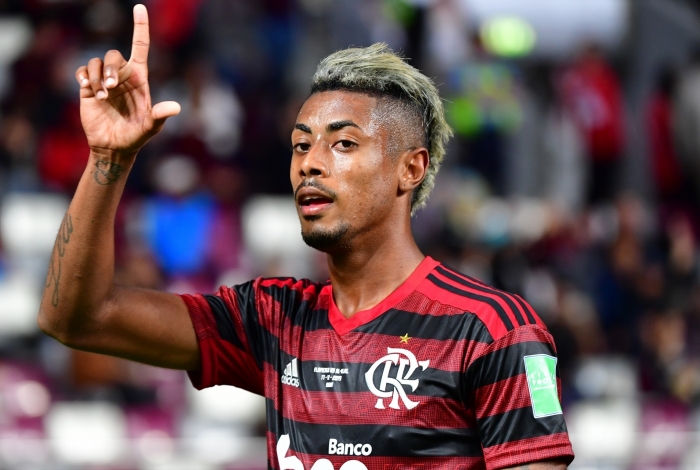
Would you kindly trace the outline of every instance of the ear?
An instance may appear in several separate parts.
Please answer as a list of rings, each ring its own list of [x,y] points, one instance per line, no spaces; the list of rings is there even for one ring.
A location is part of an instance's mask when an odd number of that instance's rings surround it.
[[[399,193],[411,192],[420,185],[426,175],[429,165],[429,154],[427,149],[423,147],[409,150],[400,156],[398,169],[399,173]]]

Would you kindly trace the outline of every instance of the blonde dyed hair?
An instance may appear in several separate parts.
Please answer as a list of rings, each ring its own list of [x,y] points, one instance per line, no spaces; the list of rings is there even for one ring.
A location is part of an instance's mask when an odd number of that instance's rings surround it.
[[[333,53],[321,61],[312,79],[311,93],[334,90],[345,90],[398,99],[420,118],[422,125],[422,140],[429,153],[429,165],[424,178],[420,185],[414,190],[411,203],[411,214],[424,207],[435,182],[435,177],[444,158],[446,144],[453,132],[445,120],[443,103],[432,80],[410,65],[400,56],[383,43],[378,43],[365,48],[350,48]]]

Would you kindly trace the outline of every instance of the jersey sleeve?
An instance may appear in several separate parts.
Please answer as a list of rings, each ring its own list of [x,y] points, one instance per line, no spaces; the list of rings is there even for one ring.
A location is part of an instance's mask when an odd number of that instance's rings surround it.
[[[465,374],[465,388],[469,390],[487,469],[496,469],[551,459],[561,459],[568,464],[574,457],[561,407],[561,388],[557,365],[556,351],[552,337],[545,329],[535,324],[513,329],[493,343],[481,354],[467,366]]]
[[[233,287],[221,287],[215,295],[180,295],[188,309],[198,341],[200,352],[200,370],[187,372],[191,381],[197,390],[217,385],[232,385],[257,394],[263,394],[263,375],[262,338],[257,297],[260,279]]]

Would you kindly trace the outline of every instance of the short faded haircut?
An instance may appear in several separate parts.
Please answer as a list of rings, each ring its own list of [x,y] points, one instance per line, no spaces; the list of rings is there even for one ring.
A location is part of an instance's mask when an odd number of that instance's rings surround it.
[[[434,186],[435,177],[444,158],[446,144],[453,132],[445,120],[443,103],[432,80],[410,65],[400,56],[383,43],[377,43],[365,48],[350,48],[333,53],[321,61],[312,79],[311,94],[325,91],[344,90],[364,93],[374,96],[394,98],[406,105],[417,115],[421,124],[422,143],[429,151],[429,165],[424,179],[414,191],[411,202],[411,215],[424,206]]]

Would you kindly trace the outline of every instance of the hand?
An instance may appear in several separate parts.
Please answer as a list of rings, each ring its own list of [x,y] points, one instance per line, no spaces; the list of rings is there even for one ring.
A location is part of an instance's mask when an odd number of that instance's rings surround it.
[[[180,112],[180,104],[171,101],[161,102],[152,107],[148,79],[147,59],[149,47],[149,31],[148,14],[145,6],[139,4],[133,8],[134,28],[131,57],[127,63],[119,51],[111,50],[105,55],[104,59],[94,58],[76,71],[76,78],[80,85],[80,105],[81,121],[92,152],[115,152],[119,154],[133,155],[153,136],[161,130],[167,118],[176,115]]]

